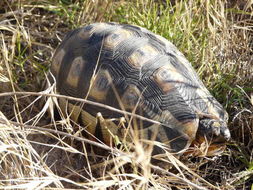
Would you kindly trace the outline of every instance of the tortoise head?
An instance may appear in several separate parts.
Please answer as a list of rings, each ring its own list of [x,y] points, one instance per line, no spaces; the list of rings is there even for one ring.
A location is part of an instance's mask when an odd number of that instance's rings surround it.
[[[196,133],[200,133],[197,135],[205,136],[206,138],[214,143],[224,142],[229,141],[231,137],[230,132],[227,126],[227,122],[220,120],[208,118],[202,118],[204,119],[200,119],[199,124],[198,132]]]
[[[227,126],[227,122],[221,120],[210,118],[201,118],[199,122],[199,125],[198,130],[196,135],[196,139],[193,143],[193,145],[198,145],[196,146],[204,148],[204,152],[203,149],[200,154],[198,151],[197,155],[212,156],[219,154],[225,149],[226,142],[228,142],[229,141],[231,137],[230,132]],[[205,145],[207,146],[202,146]],[[202,153],[205,152],[204,154]]]

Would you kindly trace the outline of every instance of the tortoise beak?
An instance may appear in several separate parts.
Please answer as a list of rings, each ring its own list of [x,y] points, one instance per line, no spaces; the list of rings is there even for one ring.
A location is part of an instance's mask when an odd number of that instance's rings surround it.
[[[222,132],[219,136],[213,137],[212,138],[211,140],[210,138],[211,144],[225,144],[231,140],[231,136],[229,131],[228,129],[223,131],[225,132],[223,134]]]
[[[227,127],[226,129],[221,131],[222,134],[226,141],[229,141],[231,139],[231,135],[229,130]]]

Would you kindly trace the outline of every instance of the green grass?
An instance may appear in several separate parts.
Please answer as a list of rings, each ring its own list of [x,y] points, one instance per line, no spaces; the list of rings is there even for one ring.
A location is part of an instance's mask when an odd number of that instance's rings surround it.
[[[174,1],[128,0],[108,1],[98,0],[51,0],[37,1],[33,0],[21,1],[16,0],[12,1],[2,0],[0,4],[0,93],[0,159],[0,188],[30,187],[39,189],[56,187],[61,188],[106,188],[117,189],[121,187],[127,189],[148,189],[152,187],[156,189],[169,189],[175,186],[179,189],[190,188],[195,184],[199,187],[210,189],[253,189],[253,144],[253,108],[252,25],[252,3],[245,4],[243,8],[239,8],[230,1],[226,4],[220,0],[188,0]],[[79,132],[74,131],[68,117],[57,123],[66,133],[54,131],[54,120],[45,111],[52,103],[50,98],[46,98],[47,103],[42,105],[32,96],[9,95],[1,96],[3,92],[28,91],[40,91],[54,51],[66,33],[72,29],[94,22],[110,22],[108,21],[140,25],[166,38],[175,44],[193,65],[203,82],[211,92],[223,105],[229,113],[229,127],[232,133],[233,140],[221,156],[212,158],[196,158],[186,157],[180,158],[182,163],[172,156],[168,156],[169,162],[174,163],[172,168],[157,170],[155,173],[149,163],[150,156],[145,155],[140,145],[136,142],[136,153],[126,152],[116,149],[116,153],[97,155],[85,147]]]

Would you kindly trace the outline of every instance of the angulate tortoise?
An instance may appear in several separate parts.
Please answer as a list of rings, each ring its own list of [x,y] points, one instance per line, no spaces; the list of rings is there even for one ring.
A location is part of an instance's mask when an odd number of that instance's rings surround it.
[[[164,38],[141,27],[126,24],[106,23],[95,23],[69,32],[56,50],[50,70],[56,81],[57,92],[63,95],[87,99],[131,112],[159,122],[159,124],[144,120],[138,120],[137,124],[138,132],[143,139],[156,141],[164,143],[171,151],[177,152],[185,150],[192,144],[200,143],[206,140],[210,143],[209,154],[215,154],[224,148],[224,143],[230,139],[230,133],[227,127],[228,114],[204,86],[191,65],[175,46]],[[125,131],[114,122],[109,123],[110,127],[106,129],[96,124],[96,116],[99,111],[104,118],[118,118],[122,115],[107,109],[87,104],[81,105],[74,101],[60,100],[60,106],[63,112],[68,111],[72,118],[82,124],[92,134],[109,144],[111,139],[110,132],[122,139],[125,135]]]

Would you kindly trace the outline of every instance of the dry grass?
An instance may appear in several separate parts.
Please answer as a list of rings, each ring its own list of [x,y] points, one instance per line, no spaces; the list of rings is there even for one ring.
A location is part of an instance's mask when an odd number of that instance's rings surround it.
[[[11,0],[1,0],[0,7],[0,122],[0,189],[12,189],[77,188],[88,189],[235,189],[253,189],[253,49],[253,1],[229,1],[225,4],[222,0],[206,1],[201,0],[179,1],[148,1],[143,0],[129,1],[95,0],[79,1],[63,0],[59,1]],[[151,156],[144,152],[142,146],[138,141],[134,142],[136,148],[135,152],[125,151],[88,140],[82,136],[82,127],[73,124],[68,117],[55,120],[46,111],[52,104],[55,96],[53,86],[40,93],[21,93],[30,91],[37,92],[43,89],[42,83],[47,79],[45,73],[49,66],[53,52],[67,31],[87,23],[101,21],[113,21],[136,24],[147,28],[171,40],[187,57],[192,63],[209,89],[228,111],[230,117],[229,126],[231,130],[233,140],[221,156],[209,158],[192,158],[188,156],[181,157],[180,161],[171,154],[166,155],[168,163],[161,167],[150,164]],[[167,170],[163,167],[168,164]]]

